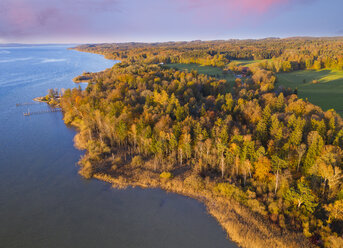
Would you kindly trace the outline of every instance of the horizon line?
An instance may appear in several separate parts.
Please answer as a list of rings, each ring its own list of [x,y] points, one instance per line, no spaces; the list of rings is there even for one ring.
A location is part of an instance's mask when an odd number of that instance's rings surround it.
[[[76,45],[97,44],[110,44],[133,43],[140,43],[151,44],[156,43],[187,42],[191,42],[198,41],[202,42],[219,41],[229,41],[238,40],[242,41],[247,40],[255,40],[278,39],[285,39],[308,38],[316,39],[321,38],[343,38],[343,35],[323,36],[311,36],[307,35],[303,36],[298,35],[300,36],[287,36],[283,37],[269,36],[264,37],[246,38],[238,38],[216,39],[199,39],[171,40],[167,40],[163,41],[163,40],[158,41],[154,40],[150,41],[135,40],[117,41],[107,41],[85,42],[31,42],[1,42],[0,40],[0,46],[7,45]]]

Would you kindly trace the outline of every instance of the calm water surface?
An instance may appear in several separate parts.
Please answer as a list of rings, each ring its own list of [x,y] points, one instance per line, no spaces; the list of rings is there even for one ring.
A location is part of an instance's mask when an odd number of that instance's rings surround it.
[[[76,163],[82,153],[73,147],[74,130],[66,127],[63,122],[61,113],[53,113],[24,117],[22,112],[43,110],[49,108],[44,104],[16,107],[16,103],[31,102],[32,98],[47,94],[47,89],[77,87],[70,79],[86,71],[99,71],[112,66],[114,62],[97,55],[67,50],[65,46],[0,48],[0,247],[7,248],[18,247],[22,248],[109,247],[121,248],[140,247],[144,248],[193,247],[199,248],[204,247],[216,248],[227,247],[236,247],[233,243],[226,239],[226,235],[213,218],[208,215],[203,205],[192,199],[155,189],[144,190],[140,189],[114,190],[108,184],[94,180],[84,180],[77,173],[78,169]]]

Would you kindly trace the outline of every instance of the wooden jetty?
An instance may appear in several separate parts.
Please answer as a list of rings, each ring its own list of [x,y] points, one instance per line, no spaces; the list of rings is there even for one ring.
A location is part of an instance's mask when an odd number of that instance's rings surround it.
[[[51,109],[38,111],[30,112],[28,109],[28,112],[24,112],[23,115],[26,116],[41,114],[48,113],[57,112],[61,112],[61,108],[53,108],[55,109]]]
[[[40,102],[27,102],[25,103],[16,103],[16,107],[23,106],[36,105],[43,104]]]

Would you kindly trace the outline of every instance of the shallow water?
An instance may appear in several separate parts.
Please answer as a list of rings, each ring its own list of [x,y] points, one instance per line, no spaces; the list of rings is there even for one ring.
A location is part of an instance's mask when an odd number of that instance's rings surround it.
[[[22,112],[43,110],[49,108],[43,104],[16,107],[16,103],[30,102],[35,97],[45,95],[48,88],[68,88],[78,86],[70,80],[84,71],[99,71],[112,66],[115,61],[105,60],[102,56],[68,50],[66,46],[0,48],[0,247],[8,248],[17,247],[34,248],[45,247],[113,247],[117,248],[144,247],[181,247],[237,247],[227,239],[226,235],[214,219],[207,214],[203,204],[183,196],[172,194],[156,189],[134,189],[120,190],[112,189],[109,184],[94,180],[86,181],[77,174],[77,162],[82,153],[73,147],[74,130],[66,127],[63,122],[61,113],[50,113],[25,117]]]

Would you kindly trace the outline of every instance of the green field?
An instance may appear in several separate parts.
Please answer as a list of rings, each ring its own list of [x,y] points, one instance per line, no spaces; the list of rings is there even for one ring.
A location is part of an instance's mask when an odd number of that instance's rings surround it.
[[[237,63],[238,66],[242,66],[249,67],[253,64],[256,63],[263,61],[264,60],[234,60],[230,61],[233,62]]]
[[[217,67],[209,66],[202,66],[198,64],[169,64],[166,66],[179,70],[186,70],[190,71],[194,70],[198,71],[198,73],[207,75],[221,79],[225,79],[229,82],[233,82],[235,80],[235,76],[231,73],[224,73],[222,69]]]
[[[320,71],[308,70],[303,70],[287,73],[277,73],[277,84],[285,87],[289,87],[294,89],[298,87],[298,94],[300,98],[308,98],[310,102],[321,107],[323,110],[334,109],[341,114],[343,113],[343,71],[319,70]],[[313,79],[319,81],[319,83],[312,83]]]

